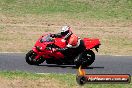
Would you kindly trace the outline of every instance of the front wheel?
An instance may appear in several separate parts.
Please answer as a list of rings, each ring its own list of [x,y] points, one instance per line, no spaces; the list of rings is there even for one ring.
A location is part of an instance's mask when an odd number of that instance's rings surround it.
[[[40,57],[40,58],[36,60],[35,57],[36,57],[36,53],[32,50],[30,50],[26,55],[25,59],[28,64],[33,65],[38,65],[44,62],[44,58]]]
[[[95,55],[93,51],[91,50],[87,50],[89,51],[86,51],[78,55],[74,62],[75,62],[76,67],[83,66],[81,67],[86,67],[91,65],[94,61],[95,59]]]

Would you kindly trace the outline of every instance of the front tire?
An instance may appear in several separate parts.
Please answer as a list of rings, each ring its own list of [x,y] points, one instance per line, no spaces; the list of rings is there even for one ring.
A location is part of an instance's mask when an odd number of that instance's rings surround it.
[[[75,62],[76,67],[78,68],[80,66],[84,67],[84,68],[91,65],[94,61],[95,59],[95,55],[93,51],[91,50],[87,50],[89,51],[86,51],[78,55],[74,62]]]
[[[35,57],[36,57],[36,53],[32,50],[30,50],[26,55],[25,59],[28,64],[33,65],[38,65],[44,62],[45,61],[44,58],[40,57],[40,58],[36,60]]]

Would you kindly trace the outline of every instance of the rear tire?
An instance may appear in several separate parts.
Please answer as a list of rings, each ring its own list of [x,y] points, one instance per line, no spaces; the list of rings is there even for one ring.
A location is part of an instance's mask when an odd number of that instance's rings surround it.
[[[91,50],[87,51],[86,51],[78,55],[74,62],[77,68],[80,66],[84,67],[84,68],[91,65],[94,61],[95,59],[95,55],[93,51]]]
[[[33,65],[38,65],[44,62],[45,61],[44,58],[40,57],[40,58],[36,60],[35,58],[36,54],[33,50],[30,50],[26,55],[25,59],[28,64]]]

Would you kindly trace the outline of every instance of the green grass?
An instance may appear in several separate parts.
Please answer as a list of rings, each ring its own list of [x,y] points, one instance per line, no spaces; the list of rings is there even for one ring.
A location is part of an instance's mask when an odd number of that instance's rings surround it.
[[[21,72],[10,72],[4,71],[6,72],[0,72],[0,77],[3,77],[7,79],[14,79],[19,77],[21,79],[27,79],[33,81],[41,79],[45,80],[44,79],[48,80],[53,79],[54,79],[67,86],[65,87],[67,88],[77,88],[82,86],[79,85],[77,84],[76,79],[76,75],[72,74],[55,74],[57,73],[51,74],[40,74],[42,75],[33,73]],[[110,88],[130,88],[132,87],[132,83],[128,84],[86,84],[83,86],[82,87],[85,88],[107,88],[105,87]],[[59,87],[63,88],[63,84],[62,86]],[[54,82],[55,84],[57,83],[55,82]],[[40,80],[39,82],[41,83]]]
[[[54,16],[56,16],[56,14],[60,14],[65,16],[68,18],[85,19],[96,19],[98,20],[103,19],[107,20],[110,19],[128,20],[132,20],[132,0],[0,0],[0,13],[8,14],[17,15],[34,14],[40,15],[51,14]]]

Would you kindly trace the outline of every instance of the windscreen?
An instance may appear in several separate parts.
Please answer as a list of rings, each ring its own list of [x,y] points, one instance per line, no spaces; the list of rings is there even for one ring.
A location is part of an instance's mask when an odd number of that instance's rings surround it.
[[[43,36],[40,40],[41,43],[46,42],[53,42],[54,40],[51,36],[50,38],[50,33],[49,35]]]

